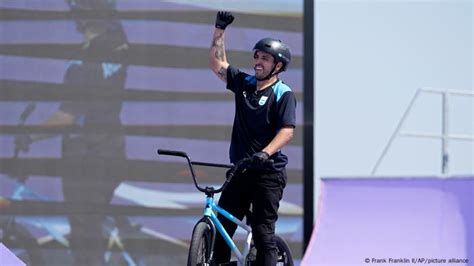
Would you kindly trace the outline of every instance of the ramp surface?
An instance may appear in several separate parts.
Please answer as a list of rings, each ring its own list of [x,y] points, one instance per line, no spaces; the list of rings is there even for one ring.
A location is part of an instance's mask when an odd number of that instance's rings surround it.
[[[473,221],[474,211],[474,176],[440,178],[435,177],[399,178],[323,178],[316,223],[311,240],[301,265],[368,265],[372,264],[397,265],[429,264],[436,265],[474,265],[474,225]]]

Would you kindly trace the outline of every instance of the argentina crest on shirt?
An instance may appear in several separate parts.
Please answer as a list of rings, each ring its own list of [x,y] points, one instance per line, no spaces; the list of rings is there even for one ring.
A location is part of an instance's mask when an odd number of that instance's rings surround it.
[[[265,104],[268,98],[267,96],[262,96],[259,101],[259,105],[262,106]]]

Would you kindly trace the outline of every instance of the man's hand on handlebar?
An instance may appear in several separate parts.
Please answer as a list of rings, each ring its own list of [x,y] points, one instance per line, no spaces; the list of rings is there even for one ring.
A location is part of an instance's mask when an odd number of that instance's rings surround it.
[[[256,168],[264,168],[265,165],[270,156],[269,155],[267,152],[261,151],[260,152],[254,153],[252,157],[252,166]]]

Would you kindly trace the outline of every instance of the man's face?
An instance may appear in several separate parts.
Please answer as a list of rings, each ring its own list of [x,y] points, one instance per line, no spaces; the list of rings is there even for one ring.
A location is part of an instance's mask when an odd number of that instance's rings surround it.
[[[274,59],[272,55],[268,53],[260,51],[256,51],[254,54],[254,65],[255,75],[257,79],[262,79],[269,75],[272,70],[274,66]]]

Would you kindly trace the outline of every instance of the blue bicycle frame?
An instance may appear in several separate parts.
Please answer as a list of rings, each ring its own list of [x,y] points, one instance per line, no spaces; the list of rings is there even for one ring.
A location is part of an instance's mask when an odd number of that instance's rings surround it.
[[[239,264],[243,265],[246,258],[250,250],[251,241],[252,237],[252,231],[251,227],[247,225],[235,217],[231,214],[220,207],[216,204],[213,197],[207,195],[206,200],[206,206],[203,213],[204,217],[208,217],[229,246],[236,256]],[[219,213],[229,220],[236,224],[242,228],[247,231],[247,235],[243,252],[242,254],[235,243],[224,228],[220,221],[219,221],[215,212]]]
[[[193,162],[185,152],[179,151],[166,150],[158,149],[157,152],[161,155],[178,156],[186,159],[195,185],[198,190],[206,194],[206,206],[203,213],[204,217],[200,221],[207,221],[212,227],[213,236],[211,249],[212,251],[215,239],[215,228],[220,233],[229,247],[235,254],[240,265],[244,265],[246,257],[249,253],[252,239],[252,231],[251,227],[247,225],[222,208],[217,205],[214,200],[214,195],[223,191],[223,190],[233,177],[237,170],[245,171],[239,168],[250,162],[250,158],[245,158],[241,160],[234,165],[228,165],[200,162]],[[232,169],[226,174],[226,181],[220,188],[216,189],[213,187],[201,187],[197,182],[195,173],[192,165],[197,165],[217,167],[228,168]],[[222,214],[227,219],[247,231],[247,235],[244,248],[242,254],[232,239],[226,231],[221,223],[216,216],[215,212]]]

